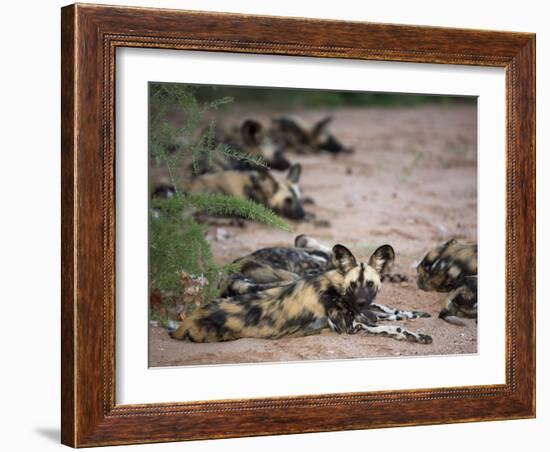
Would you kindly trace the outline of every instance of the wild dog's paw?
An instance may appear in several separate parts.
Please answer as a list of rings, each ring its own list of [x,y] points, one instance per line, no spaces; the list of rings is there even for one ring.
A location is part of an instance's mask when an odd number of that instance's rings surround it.
[[[398,273],[385,273],[381,275],[381,281],[384,282],[396,283],[408,281],[408,277],[406,275]]]
[[[369,310],[363,310],[357,317],[357,321],[363,323],[367,325],[373,326],[376,325],[376,324],[379,319],[377,314]]]
[[[434,341],[433,340],[431,336],[419,333],[417,333],[418,335],[418,340],[417,342],[424,344],[430,344]]]
[[[439,318],[453,325],[464,327],[466,326],[466,323],[460,318],[456,316],[449,315],[445,315],[445,316],[440,315]]]
[[[434,341],[433,340],[431,336],[420,333],[413,333],[409,331],[404,330],[403,333],[404,336],[407,341],[412,342],[426,344],[430,344]]]

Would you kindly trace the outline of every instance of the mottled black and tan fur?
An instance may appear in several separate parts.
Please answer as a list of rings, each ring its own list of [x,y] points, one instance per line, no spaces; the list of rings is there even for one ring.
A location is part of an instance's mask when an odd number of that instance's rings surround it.
[[[323,152],[327,152],[335,154],[353,152],[352,148],[344,146],[329,130],[329,124],[333,119],[327,116],[310,126],[300,119],[292,116],[280,116],[272,119],[269,131],[271,140],[286,151],[293,152],[300,154],[309,154]]]
[[[290,167],[285,180],[279,181],[268,171],[252,171],[248,172],[238,171],[224,171],[216,173],[202,175],[194,179],[190,186],[190,192],[219,193],[249,199],[263,205],[288,218],[296,220],[304,219],[305,214],[302,195],[299,185],[301,170],[301,164],[295,164]]]
[[[261,249],[234,261],[238,266],[238,271],[228,276],[222,283],[221,287],[222,295],[231,296],[261,291],[304,278],[311,277],[334,269],[334,255],[331,248],[306,235],[298,235],[295,240],[295,247],[274,247]],[[362,306],[363,313],[372,323],[381,320],[393,320],[414,319],[420,317],[430,317],[427,313],[416,311],[407,311],[389,307],[375,302]],[[390,246],[385,246],[378,249],[371,258],[371,266],[379,268],[378,273],[381,283],[385,280],[391,281],[404,280],[402,275],[390,273],[395,257],[394,249]]]
[[[295,247],[273,247],[260,249],[233,262],[239,265],[239,273],[232,275],[225,285],[224,292],[229,294],[250,292],[259,289],[261,284],[276,284],[322,273],[333,269],[333,254],[331,248],[306,235],[300,235],[295,238]],[[386,258],[385,263],[380,272],[381,281],[399,282],[407,280],[405,275],[390,273],[395,256],[390,253]]]
[[[449,293],[439,317],[448,322],[459,325],[465,325],[461,318],[470,318],[477,319],[477,244],[466,244],[458,243],[455,238],[430,251],[417,266],[417,286],[423,290]]]
[[[326,327],[341,333],[356,333],[362,330],[370,333],[388,335],[396,338],[424,343],[432,342],[429,336],[413,333],[401,328],[393,328],[382,330],[371,322],[368,317],[362,314],[365,308],[372,304],[381,285],[379,274],[391,247],[387,245],[382,246],[374,252],[368,263],[358,263],[352,253],[342,245],[336,245],[332,248],[334,269],[316,275],[290,281],[259,291],[244,293],[217,300],[192,312],[171,335],[175,339],[202,342],[228,341],[247,337],[273,339],[289,336],[303,336],[317,333]]]
[[[269,169],[281,171],[289,169],[291,164],[284,154],[284,149],[280,146],[275,144],[268,133],[267,129],[260,121],[253,119],[246,119],[239,125],[228,130],[218,127],[210,131],[214,143],[225,145],[232,151],[236,151],[235,156],[221,153],[211,155],[203,154],[193,165],[194,174],[200,174],[231,170],[244,171],[262,169],[252,161],[240,157],[236,153],[245,153],[254,157],[259,157]]]
[[[286,179],[279,181],[268,170],[254,171],[224,171],[202,174],[189,181],[184,180],[182,184],[184,191],[195,193],[219,193],[251,200],[268,207],[284,217],[295,220],[302,220],[305,216],[303,196],[299,184],[301,172],[301,164],[295,164],[290,167]],[[151,195],[167,197],[172,196],[175,192],[174,188],[168,184],[158,184]]]

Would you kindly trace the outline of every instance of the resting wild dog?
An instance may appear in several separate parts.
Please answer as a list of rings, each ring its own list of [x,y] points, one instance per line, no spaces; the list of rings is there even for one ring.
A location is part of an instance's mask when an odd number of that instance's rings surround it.
[[[477,244],[460,244],[454,238],[427,253],[417,268],[418,277],[417,282],[419,288],[427,291],[450,292],[444,307],[439,314],[440,318],[450,323],[463,326],[464,322],[460,318],[472,318],[477,319]]]
[[[353,149],[343,145],[328,131],[328,126],[332,119],[331,117],[326,117],[318,121],[312,126],[308,126],[302,121],[297,118],[289,116],[283,116],[272,119],[271,125],[269,131],[272,140],[286,150],[295,152],[299,154],[304,154],[315,153],[325,151],[336,154],[341,153],[352,153]]]
[[[239,265],[239,273],[230,277],[225,283],[222,294],[241,293],[254,290],[254,284],[262,284],[277,283],[315,275],[333,269],[333,256],[331,248],[304,234],[295,237],[294,247],[273,247],[260,249],[250,254],[237,259],[233,263]],[[394,259],[394,255],[390,255],[380,273],[381,281],[399,282],[406,281],[406,276],[394,273],[389,273]],[[250,283],[250,287],[245,283],[240,283],[239,278],[243,278]]]
[[[383,245],[375,251],[367,263],[358,263],[352,253],[343,245],[335,245],[332,250],[333,269],[313,276],[302,278],[261,291],[248,293],[220,299],[198,308],[182,321],[178,329],[170,334],[174,339],[198,342],[212,342],[233,340],[247,337],[273,339],[289,336],[303,336],[317,333],[326,327],[338,332],[356,333],[363,330],[369,333],[390,336],[398,339],[431,344],[431,337],[407,331],[403,328],[388,326],[384,327],[376,325],[362,312],[373,303],[381,284],[379,273],[386,263],[387,259],[394,254],[390,245]]]
[[[275,145],[268,134],[266,128],[259,121],[252,119],[245,119],[240,126],[234,128],[230,131],[226,131],[218,127],[214,128],[213,133],[213,138],[214,142],[224,144],[232,150],[245,153],[255,157],[259,157],[264,160],[268,168],[274,170],[286,170],[290,168],[291,164],[284,154],[282,147]],[[212,157],[211,161],[207,162],[207,154],[202,154],[198,161],[193,165],[195,174],[202,174],[212,172],[231,170],[236,170],[241,171],[259,169],[254,163],[235,156],[216,154]]]
[[[237,296],[242,294],[260,291],[303,278],[311,277],[334,269],[334,258],[332,249],[305,235],[298,235],[295,240],[295,247],[276,247],[260,249],[233,262],[238,265],[238,272],[230,275],[221,283],[222,296]],[[393,320],[412,319],[420,317],[429,317],[429,314],[415,311],[404,311],[384,306],[377,303],[373,303],[366,308],[366,315],[374,321],[379,320]],[[390,274],[395,255],[392,247],[379,248],[375,254],[379,259],[385,251],[383,262],[379,269],[379,277],[381,281],[387,280],[395,282],[405,280],[405,276],[398,274]]]
[[[192,193],[219,193],[252,200],[269,208],[283,216],[295,220],[300,220],[304,218],[305,214],[302,195],[298,184],[301,173],[301,164],[295,164],[290,167],[285,181],[277,181],[270,172],[266,170],[245,172],[241,171],[223,171],[215,173],[208,173],[196,177],[183,189]],[[174,187],[164,184],[160,184],[153,190],[153,196],[170,197],[175,193]]]

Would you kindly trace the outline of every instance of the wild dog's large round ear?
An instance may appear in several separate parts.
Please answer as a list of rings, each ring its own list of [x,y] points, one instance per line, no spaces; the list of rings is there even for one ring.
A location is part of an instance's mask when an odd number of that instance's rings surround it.
[[[257,146],[260,142],[260,133],[263,128],[262,124],[258,121],[254,119],[246,119],[242,124],[240,130],[242,139],[244,144],[248,146]]]
[[[313,137],[317,137],[324,132],[328,125],[332,120],[333,119],[330,115],[318,121],[313,127],[312,132],[311,132]]]
[[[357,261],[349,249],[342,245],[338,244],[332,248],[333,256],[333,263],[335,268],[343,274],[347,273],[349,271],[357,265]]]
[[[287,175],[287,179],[291,182],[296,184],[299,181],[302,169],[301,164],[297,163],[291,166],[289,170]]]
[[[389,272],[394,261],[395,257],[395,252],[393,248],[389,245],[385,244],[376,249],[369,259],[368,265],[376,270],[380,274]]]

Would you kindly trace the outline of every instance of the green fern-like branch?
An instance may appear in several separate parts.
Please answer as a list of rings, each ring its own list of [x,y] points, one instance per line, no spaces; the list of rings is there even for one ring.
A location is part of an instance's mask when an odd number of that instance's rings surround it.
[[[218,151],[225,156],[237,160],[249,163],[256,167],[265,168],[267,169],[268,167],[267,161],[260,155],[255,156],[245,152],[241,151],[237,151],[229,146],[225,145],[221,145]]]
[[[228,217],[237,217],[258,222],[280,229],[287,231],[291,230],[289,225],[271,210],[261,205],[251,201],[221,194],[199,193],[185,194],[187,201],[199,211],[212,215]]]

